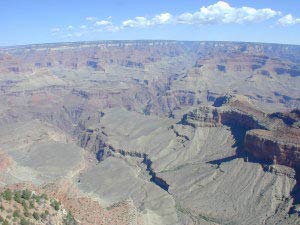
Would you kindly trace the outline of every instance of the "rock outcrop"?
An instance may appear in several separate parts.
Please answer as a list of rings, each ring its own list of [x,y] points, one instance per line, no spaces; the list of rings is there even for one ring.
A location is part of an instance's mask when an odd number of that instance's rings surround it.
[[[252,155],[256,158],[271,163],[288,166],[294,168],[300,168],[300,130],[299,125],[300,119],[300,114],[298,109],[293,110],[289,113],[273,113],[268,115],[255,108],[246,98],[239,96],[226,95],[216,99],[213,107],[200,107],[197,109],[184,115],[180,123],[186,125],[190,125],[194,127],[199,126],[221,126],[225,125],[230,127],[233,132],[236,128],[240,134],[241,142],[244,151]]]
[[[295,129],[290,129],[286,128],[281,130],[271,131],[258,129],[254,129],[247,132],[245,137],[244,144],[244,148],[245,150],[259,159],[268,161],[275,164],[285,165],[294,168],[300,168],[300,131]]]

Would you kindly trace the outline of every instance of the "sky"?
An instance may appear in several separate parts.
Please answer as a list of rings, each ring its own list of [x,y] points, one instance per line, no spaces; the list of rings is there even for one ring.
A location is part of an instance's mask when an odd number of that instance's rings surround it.
[[[4,46],[28,44],[79,41],[110,40],[141,40],[148,39],[171,40],[214,41],[242,41],[293,44],[300,44],[300,0],[226,0],[222,1],[214,0],[140,0],[46,0],[0,0],[0,46]]]

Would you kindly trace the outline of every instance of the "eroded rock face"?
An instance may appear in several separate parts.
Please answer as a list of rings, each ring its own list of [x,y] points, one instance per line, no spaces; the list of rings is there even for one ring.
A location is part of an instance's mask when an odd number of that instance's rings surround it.
[[[275,224],[279,221],[285,224],[298,224],[300,219],[296,215],[286,216],[293,203],[296,181],[294,168],[298,161],[294,143],[298,136],[299,122],[299,110],[294,110],[290,113],[283,113],[300,106],[299,78],[289,70],[297,70],[300,58],[299,46],[219,42],[125,41],[54,44],[0,49],[0,151],[6,154],[0,154],[0,184],[28,182],[47,187],[54,185],[50,191],[71,208],[75,207],[74,216],[86,224],[126,224],[161,225],[204,224]],[[285,68],[279,75],[274,68]],[[113,210],[104,210],[100,205]]]
[[[285,129],[275,131],[259,130],[254,129],[247,132],[245,138],[244,143],[245,151],[246,151],[252,154],[257,158],[262,160],[266,160],[272,163],[277,164],[289,166],[293,168],[300,168],[300,133],[299,129],[295,129],[283,128]]]
[[[273,113],[269,115],[265,114],[254,107],[244,98],[237,96],[224,96],[216,99],[214,105],[215,107],[201,107],[183,116],[181,123],[183,124],[201,127],[206,126],[229,126],[232,130],[237,129],[241,135],[243,148],[244,151],[253,155],[258,159],[277,164],[289,166],[293,168],[300,168],[300,145],[299,110],[295,109],[288,113]]]

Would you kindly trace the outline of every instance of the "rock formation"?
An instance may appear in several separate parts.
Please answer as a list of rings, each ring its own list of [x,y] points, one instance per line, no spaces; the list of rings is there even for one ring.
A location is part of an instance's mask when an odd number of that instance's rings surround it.
[[[250,43],[213,42],[139,41],[101,41],[97,42],[63,43],[8,47],[0,48],[0,187],[23,185],[37,191],[42,191],[61,202],[66,210],[70,211],[79,224],[126,224],[143,225],[222,224],[299,224],[299,161],[300,100],[299,81],[300,46]]]

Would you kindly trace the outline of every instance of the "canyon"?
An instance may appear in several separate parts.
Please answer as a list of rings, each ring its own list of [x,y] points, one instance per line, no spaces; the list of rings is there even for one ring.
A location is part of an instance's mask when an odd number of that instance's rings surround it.
[[[300,224],[300,46],[256,43],[226,42],[146,41],[106,41],[44,44],[4,47],[0,48],[0,188],[21,185],[59,200],[64,208],[70,212],[78,224],[178,225],[201,224]]]

